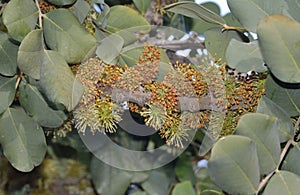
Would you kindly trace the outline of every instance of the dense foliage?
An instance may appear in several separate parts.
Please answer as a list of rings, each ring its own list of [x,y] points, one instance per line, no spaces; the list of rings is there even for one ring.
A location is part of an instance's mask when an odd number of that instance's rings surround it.
[[[199,5],[191,1],[135,0],[131,1],[75,0],[9,0],[0,3],[0,171],[0,193],[15,192],[37,194],[200,194],[289,194],[297,194],[300,175],[299,163],[300,159],[299,133],[300,115],[300,9],[298,0],[227,0],[231,13],[221,17],[219,8],[213,3]],[[171,155],[176,149],[185,150],[178,158],[167,165],[156,169],[140,169],[124,168],[136,165],[137,158],[113,153],[107,158],[119,161],[125,167],[109,166],[98,158],[105,153],[92,154],[84,145],[90,146],[84,138],[84,134],[106,135],[123,147],[141,151],[167,144],[167,152]],[[156,134],[143,138],[131,135],[125,131],[135,129],[134,124],[124,119],[129,115],[139,124],[144,124],[144,132],[150,129]],[[192,49],[185,59],[173,54],[183,49]],[[179,39],[185,36],[187,31],[196,31],[187,39]],[[139,163],[156,167],[144,159]],[[204,160],[209,160],[207,165],[199,166]],[[158,158],[154,160],[158,165],[163,158]],[[198,35],[206,37],[204,42],[199,39]],[[133,170],[146,170],[139,173]]]

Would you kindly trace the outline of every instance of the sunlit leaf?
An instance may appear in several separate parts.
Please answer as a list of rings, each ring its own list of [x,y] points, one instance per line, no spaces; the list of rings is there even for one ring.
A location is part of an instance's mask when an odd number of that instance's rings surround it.
[[[19,89],[20,94],[19,99],[20,103],[22,106],[30,116],[38,122],[41,126],[54,128],[57,127],[61,126],[66,118],[66,116],[63,111],[56,111],[50,108],[45,100],[36,87],[31,85],[24,82],[21,82]]]
[[[106,164],[95,157],[94,157],[91,162],[91,170],[92,180],[96,190],[99,194],[125,194],[126,190],[131,182],[132,176],[133,173],[119,169],[116,168]]]
[[[259,166],[257,152],[255,144],[250,138],[242,136],[235,135],[231,135],[220,139],[215,145],[212,150],[211,157],[208,163],[208,172],[211,180],[219,186],[225,191],[230,194],[253,194],[255,193],[259,183]]]
[[[263,72],[267,70],[267,68],[263,65],[264,63],[257,41],[249,42],[251,43],[246,43],[232,39],[230,42],[226,51],[226,59],[228,64],[231,68],[235,68],[238,72],[246,72],[250,71]]]
[[[44,158],[46,151],[46,142],[44,133],[41,127],[32,119],[28,116],[26,114],[22,109],[8,108],[3,114],[0,119],[0,143],[2,146],[5,155],[10,162],[12,166],[20,171],[29,172],[36,166],[40,164]]]
[[[168,5],[163,8],[164,10],[172,12],[179,14],[181,14],[185,16],[197,19],[201,19],[211,23],[217,24],[223,26],[224,23],[225,25],[225,21],[222,17],[203,6],[194,2],[190,2],[186,1],[184,2],[179,2]]]
[[[265,114],[272,116],[277,117],[278,121],[278,126],[280,142],[286,142],[287,140],[292,138],[293,134],[293,126],[289,116],[284,109],[279,106],[267,97],[262,97],[259,102],[257,109],[257,112]]]
[[[147,10],[150,5],[151,0],[133,0],[134,4],[136,7],[141,13],[142,14],[146,13]]]
[[[90,10],[90,6],[86,1],[82,0],[77,0],[75,4],[72,6],[73,10],[72,10],[75,16],[77,16],[77,17],[81,24],[82,23],[83,23],[88,14]]]
[[[46,0],[52,4],[61,6],[62,5],[68,5],[72,4],[77,0]]]
[[[299,187],[300,179],[299,175],[297,175],[291,172],[285,171],[278,171],[272,177],[268,183],[263,193],[265,195],[284,194],[296,195],[299,194]]]
[[[280,147],[279,134],[277,124],[277,120],[275,117],[271,117],[267,115],[259,113],[249,113],[244,115],[243,115],[239,121],[236,129],[235,134],[245,136],[251,138],[256,144],[259,163],[260,168],[259,169],[262,176],[272,171],[277,165],[279,161],[281,149]]]
[[[287,8],[288,13],[296,20],[299,22],[300,22],[300,11],[299,13],[300,7],[300,0],[286,0]]]
[[[291,89],[285,88],[279,85],[270,77],[268,77],[265,84],[266,94],[266,96],[287,112],[289,116],[296,116],[300,115],[300,89]]]
[[[21,43],[18,54],[17,62],[18,60],[18,66],[22,72],[30,76],[35,79],[40,79],[40,67],[42,63],[43,57],[43,50],[44,52],[43,43],[42,30],[38,29],[39,30],[34,30],[29,33],[24,39]]]
[[[284,1],[282,0],[270,0],[266,1],[258,0],[227,0],[228,5],[232,14],[236,17],[245,28],[252,32],[256,32],[257,26],[257,25],[262,18],[273,14],[281,14],[283,13],[284,5]]]
[[[1,31],[0,32],[0,74],[7,76],[12,76],[16,74],[17,72],[17,58],[18,46],[13,43],[9,40],[9,36],[5,33]]]
[[[88,33],[71,11],[69,11],[66,9],[56,9],[44,15],[43,26],[43,31],[45,39],[47,46],[61,54],[68,63],[77,63],[81,62],[92,55],[96,48],[96,39],[92,35]]]
[[[283,162],[282,169],[285,170],[290,171],[300,176],[300,167],[298,163],[299,161],[300,163],[300,143],[297,143],[294,147],[289,150],[286,156],[286,157]]]
[[[300,23],[297,22],[285,16],[281,15],[273,15],[263,18],[259,23],[257,31],[259,43],[264,60],[273,74],[280,80],[284,82],[295,83],[300,83],[300,37],[297,35],[300,34]]]
[[[232,39],[235,39],[239,41],[242,41],[241,36],[238,32],[234,31],[228,31],[222,32],[222,29],[220,28],[212,28],[214,29],[210,29],[204,33],[205,39],[205,45],[207,49],[211,54],[212,56],[215,54],[216,54],[218,58],[222,58],[222,62],[224,62],[226,61],[225,56],[228,45]]]
[[[16,85],[17,76],[13,77],[4,77],[0,75],[0,114],[3,112],[10,106],[14,99],[16,91],[15,85]]]
[[[3,22],[6,27],[7,27],[9,35],[13,38],[21,42],[24,37],[32,30],[36,27],[36,25],[38,17],[38,10],[36,4],[31,0],[11,0],[5,7],[3,11]]]
[[[62,104],[66,107],[68,111],[71,111],[78,103],[82,95],[83,91],[83,87],[79,81],[74,75],[65,61],[56,51],[45,50],[44,55],[43,62],[41,66],[41,75],[40,79],[39,84],[42,90],[42,93],[46,95],[49,100],[55,103]]]
[[[196,195],[196,194],[195,190],[194,190],[191,182],[189,181],[183,181],[185,182],[178,183],[174,188],[172,192],[172,195]]]

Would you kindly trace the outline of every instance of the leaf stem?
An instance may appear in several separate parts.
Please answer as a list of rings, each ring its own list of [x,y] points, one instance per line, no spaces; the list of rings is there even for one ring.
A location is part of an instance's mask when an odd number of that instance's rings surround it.
[[[39,15],[38,20],[40,29],[42,29],[42,18],[44,15],[41,10],[39,6],[39,4],[38,0],[35,0],[36,5],[38,9]]]
[[[238,27],[228,26],[227,24],[223,24],[222,32],[232,30],[243,31],[247,31],[247,29],[243,27]]]
[[[294,136],[293,136],[286,144],[281,153],[279,162],[278,163],[275,169],[266,176],[260,183],[257,190],[256,195],[258,195],[258,194],[266,184],[273,175],[275,173],[279,171],[279,167],[280,167],[288,151],[291,146],[291,145],[295,145],[297,144],[294,140]],[[297,121],[294,127],[294,134],[295,136],[296,135],[297,129],[300,124],[300,116],[299,116]]]

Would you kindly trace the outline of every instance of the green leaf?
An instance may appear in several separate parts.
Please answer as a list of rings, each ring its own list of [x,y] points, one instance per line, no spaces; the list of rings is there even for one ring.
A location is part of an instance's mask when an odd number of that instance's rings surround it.
[[[220,139],[215,145],[212,150],[211,157],[208,162],[208,173],[212,181],[222,188],[225,191],[230,194],[253,194],[255,193],[259,183],[259,166],[257,152],[255,144],[250,138],[242,136],[235,135],[231,135]]]
[[[111,166],[106,164],[94,157],[95,158],[92,158],[90,170],[92,170],[91,173],[93,183],[96,189],[97,193],[102,194],[110,194],[121,195],[125,194],[126,190],[131,182],[132,177],[132,173],[130,172],[115,168]]]
[[[75,4],[71,7],[73,8],[72,11],[73,12],[76,17],[77,15],[77,17],[81,24],[82,23],[83,23],[88,14],[90,10],[90,6],[86,1],[82,0],[77,0]]]
[[[284,88],[279,85],[270,77],[268,77],[265,84],[266,94],[266,96],[287,112],[289,116],[296,116],[300,115],[300,89],[292,89]]]
[[[226,51],[226,57],[228,65],[232,68],[234,68],[239,72],[246,72],[251,71],[262,72],[267,71],[267,68],[263,65],[264,63],[257,41],[249,42],[251,43],[246,43],[232,39],[230,42]]]
[[[30,76],[35,79],[40,79],[40,65],[42,64],[44,48],[44,44],[43,39],[42,30],[38,29],[30,32],[24,39],[21,43],[18,53],[18,59],[17,57],[18,66],[22,72]]]
[[[286,170],[294,173],[300,176],[300,167],[298,162],[300,162],[300,143],[297,143],[294,147],[289,150],[287,155],[283,162],[282,167],[283,170]]]
[[[282,194],[297,195],[299,194],[299,189],[300,177],[297,175],[291,172],[285,171],[278,171],[270,180],[267,185],[265,189],[263,194],[266,195]]]
[[[271,100],[270,99],[266,97],[262,97],[259,102],[257,109],[257,112],[265,114],[276,117],[278,120],[278,126],[280,142],[282,143],[285,142],[293,137],[293,125],[291,121],[290,117],[286,112],[286,111]]]
[[[133,0],[134,4],[136,7],[141,13],[141,14],[145,14],[148,9],[149,5],[150,7],[151,0]]]
[[[136,11],[135,10],[125,6],[118,5],[111,7],[111,8],[106,18],[107,21],[105,30],[110,32],[113,33],[117,32],[123,29],[127,29],[132,27],[141,26],[145,26],[149,25],[149,24],[145,18]],[[100,22],[101,22],[100,19],[96,19]],[[123,18],[122,20],[120,19]]]
[[[299,13],[300,7],[300,0],[286,0],[287,8],[288,13],[296,20],[299,22],[300,22],[300,11]]]
[[[217,54],[218,59],[219,58],[222,58],[222,62],[224,62],[226,61],[225,56],[228,45],[232,39],[235,39],[239,41],[242,41],[241,37],[238,32],[234,31],[228,31],[222,32],[222,29],[220,28],[214,28],[209,30],[204,33],[205,39],[205,45],[207,49],[212,55]]]
[[[36,87],[29,84],[24,83],[26,82],[21,82],[19,89],[20,94],[19,99],[21,105],[32,118],[37,121],[38,124],[45,127],[53,128],[61,126],[66,118],[67,118],[63,111],[57,111],[50,108],[45,100]]]
[[[270,0],[266,1],[256,0],[227,0],[227,2],[231,12],[239,21],[245,28],[252,32],[256,32],[257,26],[257,25],[262,18],[273,14],[281,14],[283,13],[284,5],[284,1],[282,0]]]
[[[191,182],[189,181],[185,181],[180,183],[175,186],[172,192],[172,195],[196,195],[195,190],[194,190]]]
[[[65,61],[56,51],[45,50],[44,53],[43,62],[41,66],[41,77],[39,82],[38,82],[42,90],[42,93],[46,95],[49,100],[55,103],[62,104],[65,106],[68,111],[71,111],[78,103],[83,93],[83,87],[79,81],[74,75]]]
[[[300,23],[297,22],[285,16],[279,15],[274,15],[263,18],[259,23],[258,27],[257,32],[259,39],[259,44],[264,60],[268,66],[271,72],[280,80],[284,82],[296,83],[300,83],[300,37],[297,35],[300,34]]]
[[[40,164],[44,158],[46,151],[46,142],[44,133],[41,127],[32,119],[28,116],[26,114],[22,109],[8,108],[3,114],[0,119],[0,144],[2,145],[5,155],[10,162],[12,166],[20,171],[29,172],[36,166]]]
[[[4,75],[5,76],[12,76],[16,74],[17,72],[17,58],[18,46],[14,44],[9,40],[9,36],[5,33],[1,31],[0,32],[0,74]]]
[[[242,116],[242,117],[239,121],[236,129],[235,134],[245,136],[250,138],[256,143],[257,151],[259,162],[259,166],[260,174],[263,175],[267,174],[273,170],[277,165],[279,161],[280,157],[280,153],[281,151],[277,123],[277,119],[274,117],[259,113],[249,113]]]
[[[187,155],[181,155],[180,157],[179,155],[178,161],[176,163],[175,172],[178,179],[178,180],[182,182],[187,180],[191,182],[193,184],[195,184],[196,180],[194,173],[194,171],[192,165],[191,157]]]
[[[15,85],[16,85],[17,76],[13,77],[4,77],[0,75],[0,110],[0,114],[3,112],[10,106],[14,99],[16,91]]]
[[[158,195],[167,194],[168,190],[168,186],[170,185],[172,178],[171,176],[166,173],[164,168],[159,168],[161,169],[158,169],[150,171],[148,180],[147,180],[141,184],[143,189],[149,194],[154,195]]]
[[[49,3],[60,6],[63,5],[68,5],[72,4],[77,0],[47,0]]]
[[[115,64],[117,59],[116,59],[120,54],[121,51],[124,44],[124,42],[123,38],[116,34],[113,34],[103,39],[98,46],[96,52],[97,56],[107,64]]]
[[[187,2],[179,2],[168,5],[163,8],[164,10],[172,12],[179,14],[181,14],[185,16],[197,19],[201,19],[205,21],[223,26],[225,24],[225,20],[219,15],[215,13],[207,8],[194,2],[190,2],[186,1]]]
[[[35,29],[38,17],[38,11],[37,7],[34,2],[35,1],[29,0],[11,0],[5,7],[3,11],[3,23],[6,27],[10,36],[20,42],[21,42],[26,35],[32,30]]]
[[[92,55],[96,48],[96,39],[92,35],[88,33],[71,11],[64,9],[56,9],[44,15],[43,26],[43,30],[45,39],[47,46],[61,54],[68,63],[79,63],[83,61]]]

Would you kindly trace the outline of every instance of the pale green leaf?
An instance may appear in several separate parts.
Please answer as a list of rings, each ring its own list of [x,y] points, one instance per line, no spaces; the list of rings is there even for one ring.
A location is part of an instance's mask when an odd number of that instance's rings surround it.
[[[17,58],[18,46],[13,43],[9,40],[9,36],[5,33],[1,31],[0,32],[0,74],[1,74],[5,76],[12,76],[16,74],[17,72]]]
[[[151,0],[133,0],[134,4],[136,7],[141,13],[142,14],[146,13],[146,10],[147,12],[149,5],[150,7]]]
[[[300,11],[299,13],[300,7],[300,0],[286,0],[287,8],[288,13],[296,20],[299,22],[300,22]]]
[[[282,169],[285,170],[290,171],[300,176],[300,167],[298,163],[299,161],[300,163],[300,144],[299,142],[295,145],[289,150],[287,154],[285,159],[284,160],[282,165]]]
[[[9,35],[16,40],[21,42],[26,35],[32,30],[35,29],[38,17],[38,9],[34,1],[30,0],[11,0],[5,7],[3,11],[3,24],[7,27]]]
[[[56,9],[44,15],[43,26],[43,31],[45,39],[47,46],[61,54],[68,63],[79,63],[83,61],[89,57],[93,54],[96,48],[96,39],[92,35],[88,33],[71,11],[64,9]]]
[[[292,138],[293,134],[293,126],[290,117],[286,112],[285,110],[268,98],[266,97],[262,97],[259,102],[258,106],[257,107],[257,112],[265,114],[272,116],[277,117],[278,121],[278,126],[280,142],[286,142],[287,140]]]
[[[18,66],[22,72],[30,76],[35,79],[40,79],[40,67],[42,63],[44,50],[43,41],[42,30],[38,29],[39,30],[34,30],[29,33],[24,39],[21,43],[18,53],[18,59],[17,57]]]
[[[44,99],[42,95],[35,86],[33,86],[22,81],[19,87],[19,92],[20,94],[19,99],[20,103],[27,113],[29,115],[41,125],[41,126],[53,128],[61,126],[66,118],[67,118],[63,111],[58,111],[54,110],[48,106],[47,102]]]
[[[297,175],[291,172],[287,171],[278,171],[272,177],[268,183],[265,189],[263,194],[266,195],[282,194],[294,195],[298,195],[299,193],[299,189],[300,179],[299,175]]]
[[[13,167],[20,171],[27,172],[31,171],[34,167],[40,164],[44,158],[46,151],[46,142],[44,133],[41,127],[21,109],[9,108],[3,113],[0,119],[0,143],[2,146],[5,155]]]
[[[246,72],[251,71],[262,72],[267,71],[267,68],[263,65],[264,63],[257,41],[255,41],[248,43],[242,42],[235,39],[232,39],[230,42],[226,51],[226,58],[227,62],[230,67],[235,69],[239,72]]]
[[[279,161],[281,149],[280,146],[278,127],[276,118],[264,114],[258,113],[249,113],[244,115],[243,115],[239,121],[236,129],[235,134],[245,136],[250,138],[256,143],[259,165],[260,174],[263,175],[267,174],[273,170],[277,165]]]
[[[181,14],[185,16],[197,19],[201,19],[205,21],[223,26],[225,24],[225,20],[219,15],[215,13],[207,8],[201,5],[194,2],[190,2],[186,1],[184,2],[179,2],[168,5],[163,8],[164,10],[172,12],[179,14]]]
[[[82,0],[77,0],[75,4],[71,7],[73,8],[72,11],[73,12],[76,17],[77,15],[77,17],[81,24],[82,23],[83,23],[87,16],[90,10],[90,6],[86,1]]]
[[[45,50],[44,53],[43,62],[41,66],[41,75],[40,79],[39,84],[42,90],[42,93],[46,95],[49,100],[55,103],[62,104],[65,106],[68,111],[71,111],[78,103],[83,93],[83,87],[79,81],[74,75],[65,61],[56,51]]]
[[[295,83],[300,83],[300,36],[298,36],[300,33],[300,23],[297,22],[285,16],[281,15],[274,15],[263,18],[259,23],[257,31],[259,44],[265,62],[268,66],[271,72],[280,80],[284,82]]]
[[[263,17],[268,16],[274,14],[281,14],[283,13],[284,5],[284,1],[282,0],[270,0],[266,1],[258,0],[227,0],[227,2],[231,12],[239,21],[245,28],[252,32],[256,32],[257,26],[259,22]]]
[[[68,5],[72,4],[77,0],[46,0],[52,4],[61,6],[64,5]]]
[[[236,135],[231,135],[220,139],[215,145],[212,149],[211,157],[208,162],[208,173],[212,181],[222,188],[225,191],[230,194],[253,194],[255,193],[259,183],[259,166],[257,152],[255,144],[250,138],[242,136]]]
[[[0,114],[3,112],[10,106],[14,99],[16,91],[15,85],[16,85],[17,76],[11,77],[4,77],[0,75],[0,110]]]
[[[270,77],[268,77],[265,84],[266,94],[266,96],[279,106],[285,110],[288,114],[290,116],[296,116],[300,115],[300,89],[291,89],[285,88],[279,85]]]
[[[191,182],[189,181],[183,181],[185,182],[178,183],[174,188],[172,192],[172,195],[196,195],[196,194],[195,190],[194,190]]]
[[[149,194],[154,195],[158,195],[167,194],[168,190],[168,186],[170,185],[172,178],[172,176],[171,175],[167,175],[164,168],[159,168],[161,169],[158,169],[150,171],[148,180],[147,180],[141,184],[142,188]]]

